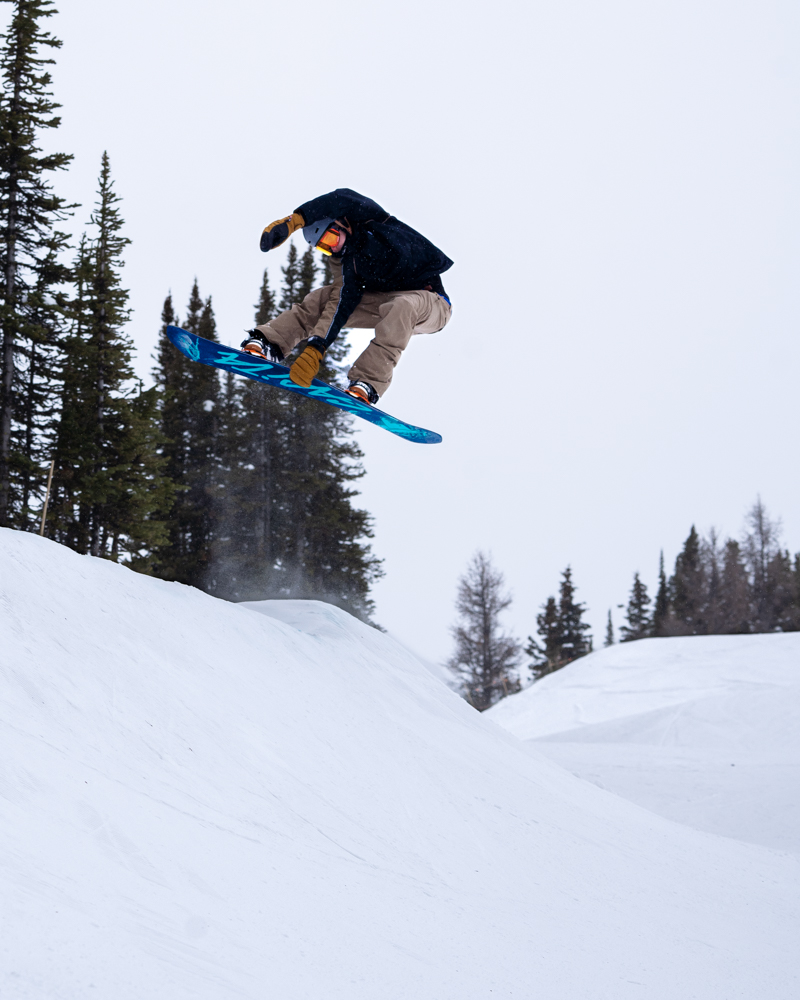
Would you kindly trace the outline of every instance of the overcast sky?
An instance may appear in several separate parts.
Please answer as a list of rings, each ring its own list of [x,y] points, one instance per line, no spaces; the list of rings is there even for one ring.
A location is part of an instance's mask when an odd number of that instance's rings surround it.
[[[444,279],[455,310],[446,331],[412,341],[382,408],[444,435],[441,446],[414,446],[366,424],[359,429],[367,471],[361,499],[375,517],[374,551],[385,560],[386,578],[375,588],[378,621],[431,660],[448,656],[456,580],[477,547],[490,551],[516,598],[507,625],[523,637],[534,630],[536,612],[570,563],[599,643],[608,609],[626,600],[635,569],[654,587],[661,547],[670,566],[692,523],[738,536],[744,512],[759,492],[772,514],[783,516],[786,545],[800,550],[798,438],[798,36],[800,9],[796,3],[743,0],[451,2],[304,2],[161,0],[63,0],[50,28],[64,41],[53,76],[64,119],[55,146],[76,156],[56,190],[84,205],[75,216],[76,231],[88,220],[102,151],[108,150],[131,244],[126,267],[140,373],[148,374],[164,296],[171,289],[181,314],[196,274],[203,296],[212,295],[222,341],[236,344],[250,322],[264,265],[278,284],[283,251],[263,256],[257,246],[262,227],[312,197],[342,185],[361,191],[433,240],[456,262]]]

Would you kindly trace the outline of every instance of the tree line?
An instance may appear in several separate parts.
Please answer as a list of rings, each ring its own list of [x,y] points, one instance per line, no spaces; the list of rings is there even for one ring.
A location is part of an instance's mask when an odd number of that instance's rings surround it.
[[[667,578],[661,553],[657,590],[653,601],[637,571],[634,577],[621,632],[621,641],[660,636],[783,632],[800,630],[800,552],[793,556],[781,546],[781,522],[770,517],[760,497],[747,513],[741,541],[729,538],[723,541],[713,529],[704,538],[692,527],[676,560],[673,574]],[[610,610],[605,645],[614,641]]]
[[[625,623],[620,630],[621,643],[653,637],[800,631],[800,552],[792,556],[781,544],[781,522],[770,517],[760,497],[748,512],[741,541],[729,538],[723,541],[713,529],[702,538],[693,525],[668,577],[661,552],[658,585],[654,601],[636,571],[627,605],[622,605]],[[586,606],[576,600],[571,567],[564,569],[557,597],[549,596],[536,616],[536,638],[529,636],[526,645],[502,629],[501,615],[512,604],[501,573],[494,568],[488,555],[480,551],[473,556],[458,586],[456,605],[458,620],[452,629],[456,649],[447,664],[457,677],[462,695],[481,712],[522,687],[524,680],[536,681],[592,651],[593,641],[584,618]],[[609,609],[604,646],[615,644],[612,615]]]
[[[322,597],[366,619],[373,612],[368,589],[381,570],[370,549],[371,517],[352,505],[362,468],[349,417],[338,410],[188,361],[166,338],[166,326],[180,322],[170,294],[164,302],[151,388],[133,375],[133,346],[125,328],[131,314],[122,276],[127,239],[107,153],[102,155],[96,201],[85,232],[74,247],[62,225],[77,208],[54,194],[50,177],[70,164],[72,155],[41,153],[40,135],[61,124],[51,90],[48,53],[61,45],[43,26],[56,11],[51,0],[14,0],[14,13],[0,50],[0,209],[4,238],[1,250],[0,526],[38,531],[49,467],[54,466],[46,535],[80,552],[126,562],[133,569],[196,586],[225,598],[239,600],[281,596]],[[302,256],[290,246],[278,302],[265,271],[254,310],[255,323],[263,323],[330,278],[326,267],[316,268],[310,249]],[[211,296],[203,298],[195,281],[181,325],[207,339],[218,340]],[[326,357],[322,378],[337,377],[347,348],[342,341]]]

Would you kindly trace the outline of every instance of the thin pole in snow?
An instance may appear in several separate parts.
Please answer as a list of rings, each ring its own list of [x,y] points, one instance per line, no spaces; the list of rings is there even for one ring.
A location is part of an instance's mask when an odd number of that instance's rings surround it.
[[[43,510],[39,534],[43,537],[48,506],[52,479],[54,468],[55,459],[52,459],[47,484],[45,500]]]

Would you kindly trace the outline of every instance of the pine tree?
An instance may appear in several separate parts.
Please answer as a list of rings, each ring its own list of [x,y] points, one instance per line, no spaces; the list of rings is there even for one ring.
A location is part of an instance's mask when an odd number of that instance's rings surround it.
[[[567,663],[586,655],[592,651],[592,640],[588,633],[590,626],[581,619],[586,611],[586,606],[575,601],[575,587],[572,581],[571,569],[568,565],[563,574],[560,586],[559,613],[562,631],[562,655]]]
[[[705,630],[706,634],[720,634],[723,625],[721,598],[721,591],[722,583],[720,565],[721,556],[717,531],[712,527],[707,538],[701,540],[701,558],[705,571],[704,618]]]
[[[174,322],[171,294],[164,305],[156,368],[154,375],[161,397],[160,409],[162,434],[165,439],[166,474],[177,489],[174,502],[168,518],[168,541],[159,551],[158,576],[196,586],[203,586],[209,570],[210,553],[214,538],[216,510],[214,493],[218,475],[217,409],[219,402],[219,377],[216,369],[192,362],[175,349],[166,336],[166,326]],[[192,287],[183,328],[208,340],[217,341],[216,328],[211,298],[202,300],[196,278]]]
[[[663,636],[668,634],[669,606],[669,592],[667,579],[664,568],[663,549],[660,554],[659,565],[659,584],[654,606],[652,622],[652,636]]]
[[[800,614],[800,553],[797,553],[794,557],[792,568],[792,588],[794,608],[796,609],[796,613]]]
[[[302,256],[300,262],[298,273],[298,282],[296,292],[299,302],[314,289],[317,272],[317,268],[313,254],[313,249],[310,245]],[[323,259],[327,259],[323,254]]]
[[[719,631],[723,634],[742,634],[750,632],[752,615],[750,585],[746,568],[743,561],[739,544],[734,540],[727,540],[723,550],[723,561],[719,592]]]
[[[706,610],[707,600],[707,576],[701,553],[700,539],[693,524],[681,552],[676,559],[674,574],[670,582],[671,602],[673,613],[669,627],[669,633],[676,635],[693,635],[706,634],[707,630]]]
[[[456,645],[455,653],[448,663],[449,668],[460,678],[465,696],[476,709],[483,711],[507,695],[519,691],[520,683],[516,671],[519,660],[520,645],[514,638],[501,631],[500,616],[511,604],[511,597],[503,592],[503,575],[494,569],[488,556],[479,550],[473,557],[459,583],[456,607],[460,621],[451,629]]]
[[[301,292],[301,267],[296,246],[292,241],[289,247],[286,266],[281,268],[283,276],[283,292],[280,303],[280,310],[290,309],[293,304],[301,301],[304,296]]]
[[[525,651],[532,659],[531,669],[536,679],[561,668],[573,660],[588,654],[592,649],[592,638],[586,634],[591,627],[581,619],[586,610],[585,606],[574,601],[575,587],[572,581],[571,567],[567,566],[562,576],[559,601],[549,597],[537,619],[537,633],[542,640],[541,644],[529,636]]]
[[[59,416],[63,378],[67,295],[60,289],[54,292],[51,286],[55,280],[67,277],[68,271],[53,257],[50,263],[43,262],[37,284],[27,296],[27,341],[18,343],[17,385],[15,395],[16,418],[12,424],[11,446],[15,459],[13,464],[16,499],[13,524],[28,531],[38,528],[46,470],[53,455],[55,429]]]
[[[616,643],[615,642],[613,626],[611,610],[609,609],[608,613],[606,631],[604,646],[608,647]]]
[[[274,296],[270,286],[268,272],[265,268],[263,275],[262,282],[259,292],[259,299],[255,306],[255,325],[262,325],[266,323],[277,314],[277,309]]]
[[[62,153],[42,154],[38,143],[41,132],[61,125],[50,90],[51,76],[45,68],[54,61],[41,55],[41,49],[57,49],[62,43],[43,29],[40,22],[56,13],[50,0],[15,0],[14,12],[0,52],[0,210],[3,239],[0,245],[2,351],[0,355],[0,526],[32,527],[31,507],[41,493],[57,407],[63,327],[63,295],[54,294],[68,276],[58,259],[67,242],[67,235],[55,228],[74,207],[55,195],[48,181],[48,174],[66,168],[73,157]]]
[[[163,459],[159,456],[155,390],[144,391],[134,378],[131,363],[131,344],[123,329],[128,317],[128,293],[121,285],[122,253],[130,240],[120,234],[123,224],[111,178],[108,156],[103,154],[96,207],[89,220],[95,234],[91,241],[82,238],[75,267],[77,293],[72,305],[73,327],[65,348],[67,360],[61,417],[58,425],[49,534],[80,552],[117,559],[126,552],[131,560],[146,560],[149,552],[164,540],[163,514],[171,501],[171,486],[162,473]]]
[[[796,603],[792,560],[789,551],[779,551],[774,554],[767,567],[767,590],[770,613],[768,623],[771,627],[769,631],[791,632],[800,630],[800,609]]]
[[[634,574],[634,579],[626,612],[627,625],[623,625],[621,629],[621,642],[633,641],[650,636],[652,632],[652,621],[649,611],[650,600],[646,585],[641,581],[638,572]]]
[[[528,636],[528,641],[524,651],[531,659],[531,669],[535,680],[563,666],[561,651],[562,632],[558,606],[555,598],[550,596],[542,607],[542,611],[537,616],[537,633],[542,641],[540,645],[532,636]]]

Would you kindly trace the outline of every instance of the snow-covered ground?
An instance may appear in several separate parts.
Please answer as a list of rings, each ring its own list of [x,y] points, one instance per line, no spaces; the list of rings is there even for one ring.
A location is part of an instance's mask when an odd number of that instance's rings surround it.
[[[671,819],[705,831],[800,853],[800,633],[651,639],[614,646],[592,654],[492,708],[490,718],[577,775]]]
[[[269,602],[242,607],[77,554],[37,537],[0,529],[0,718],[3,728],[0,785],[0,994],[4,999],[251,1000],[467,1000],[505,997],[568,1000],[793,998],[798,995],[797,858],[792,855],[705,833],[667,820],[575,777],[471,709],[401,645],[332,607],[312,602]]]

